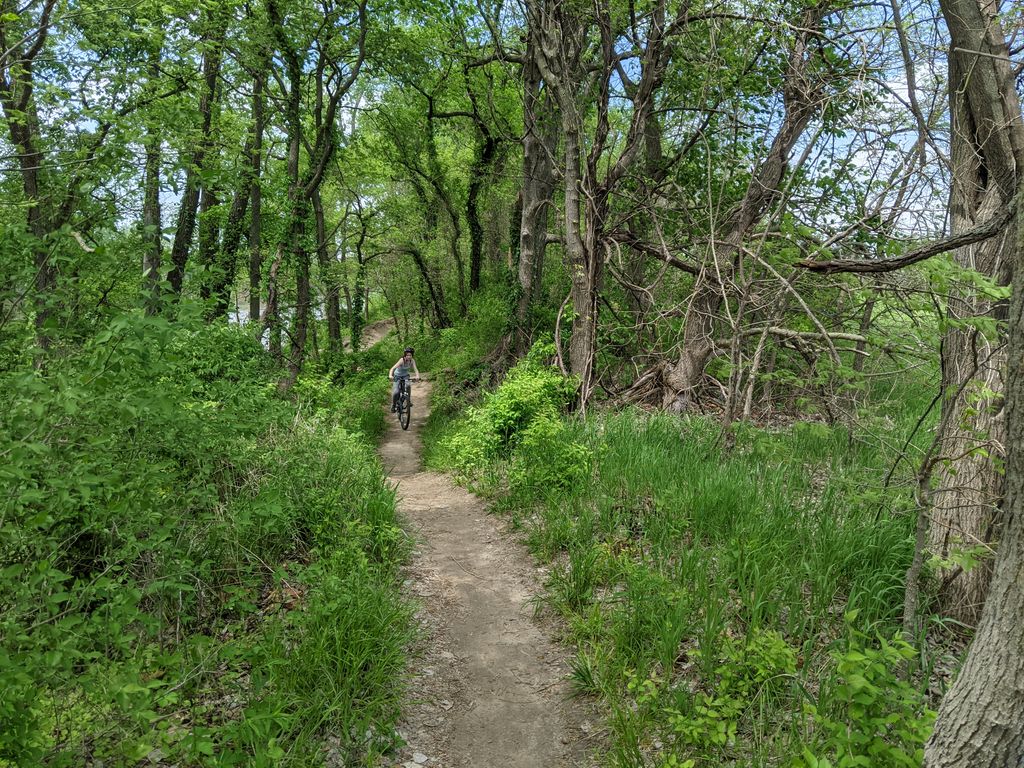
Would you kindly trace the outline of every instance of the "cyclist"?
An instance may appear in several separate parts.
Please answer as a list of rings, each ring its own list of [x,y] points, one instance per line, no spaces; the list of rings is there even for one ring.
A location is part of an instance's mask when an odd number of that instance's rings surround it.
[[[414,374],[414,380],[419,380],[420,375],[413,356],[415,350],[411,347],[406,347],[402,356],[391,368],[388,375],[392,382],[392,401],[391,412],[396,412],[397,406],[400,380],[405,378],[408,403],[412,406],[410,379],[410,369]]]

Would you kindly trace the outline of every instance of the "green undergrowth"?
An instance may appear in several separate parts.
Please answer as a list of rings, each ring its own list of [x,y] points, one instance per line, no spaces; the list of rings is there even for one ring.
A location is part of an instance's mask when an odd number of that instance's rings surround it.
[[[432,466],[453,471],[462,481],[491,500],[550,570],[544,604],[564,617],[567,637],[576,649],[572,678],[579,693],[600,697],[608,709],[611,740],[606,759],[613,766],[918,766],[932,717],[923,694],[928,670],[911,647],[897,639],[913,521],[906,493],[882,490],[882,479],[900,445],[901,421],[885,439],[862,440],[842,427],[808,422],[772,430],[746,425],[736,429],[733,449],[724,450],[719,425],[709,419],[640,412],[598,413],[584,420],[564,415],[574,387],[545,362],[553,350],[540,344],[508,373],[501,385],[461,413],[440,413],[433,421],[428,457]]]
[[[277,387],[281,374],[245,329],[131,315],[113,317],[66,355],[38,371],[28,364],[8,366],[0,375],[0,575],[0,766],[252,766],[373,765],[392,746],[411,611],[400,595],[398,570],[407,546],[395,517],[395,501],[372,449],[387,383],[378,370],[364,374],[369,358],[352,358],[343,370],[307,374],[286,394]]]

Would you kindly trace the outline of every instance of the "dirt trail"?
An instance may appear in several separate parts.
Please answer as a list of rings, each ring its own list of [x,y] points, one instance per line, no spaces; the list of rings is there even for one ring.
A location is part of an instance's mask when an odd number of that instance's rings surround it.
[[[587,757],[596,747],[597,734],[581,705],[568,699],[566,651],[553,643],[533,616],[531,600],[539,588],[527,551],[500,532],[497,521],[486,513],[483,503],[441,474],[421,471],[419,429],[427,415],[430,384],[414,384],[414,406],[409,431],[403,432],[394,418],[379,451],[392,480],[397,481],[400,511],[416,541],[415,554],[407,571],[408,587],[422,604],[418,616],[425,637],[411,665],[412,682],[399,729],[407,743],[392,765],[434,768],[579,768],[595,764]]]
[[[381,341],[384,338],[395,328],[394,319],[388,318],[373,322],[365,326],[362,331],[360,349],[367,349]],[[350,339],[346,338],[343,342],[343,349],[347,351],[351,349]]]

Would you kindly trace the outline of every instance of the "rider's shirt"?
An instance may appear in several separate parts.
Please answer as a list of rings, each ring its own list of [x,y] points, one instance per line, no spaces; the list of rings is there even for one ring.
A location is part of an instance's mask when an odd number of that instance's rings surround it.
[[[411,360],[407,365],[403,358],[394,371],[395,378],[408,378],[411,376],[411,372],[413,368],[413,363]]]

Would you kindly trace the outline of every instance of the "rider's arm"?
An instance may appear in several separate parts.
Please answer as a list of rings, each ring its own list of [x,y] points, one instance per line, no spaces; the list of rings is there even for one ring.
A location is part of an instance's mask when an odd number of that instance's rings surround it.
[[[420,378],[420,374],[414,358],[413,357],[412,364],[415,375],[415,376],[418,380]]]
[[[399,360],[393,365],[389,371],[388,376],[389,379],[392,379],[394,376],[394,372],[395,370],[401,362],[401,360]]]

